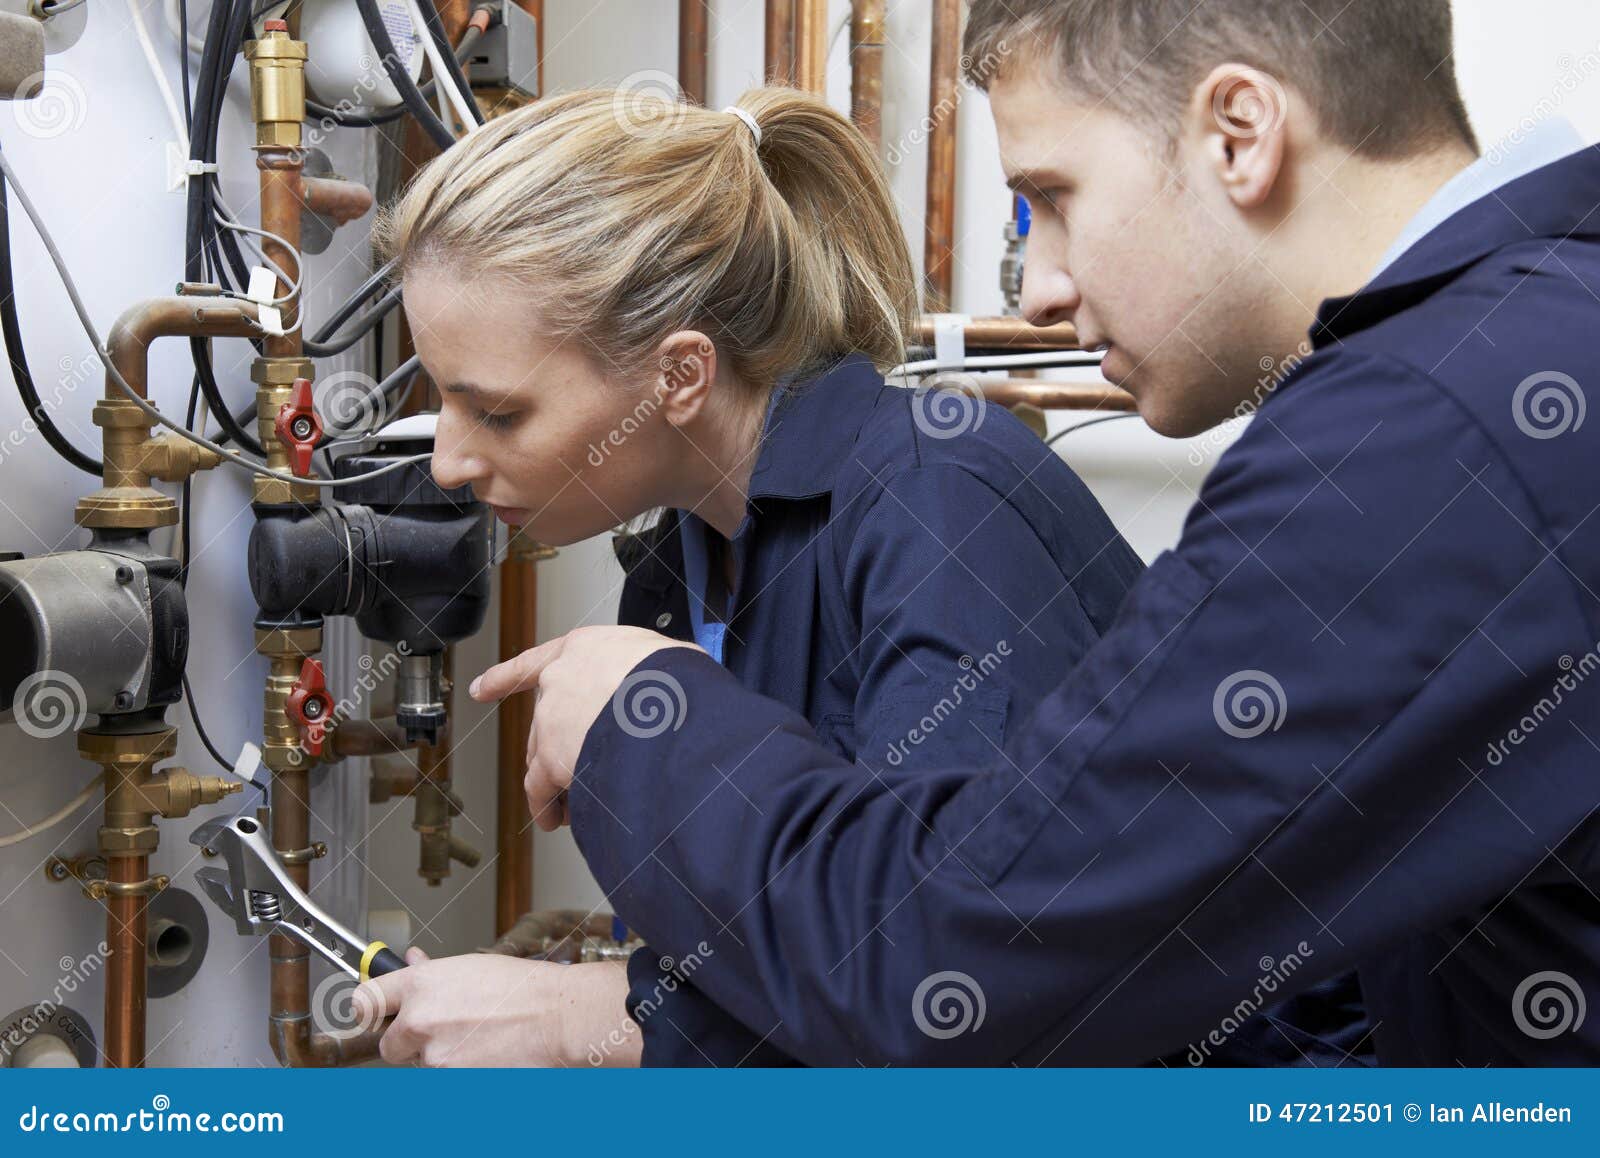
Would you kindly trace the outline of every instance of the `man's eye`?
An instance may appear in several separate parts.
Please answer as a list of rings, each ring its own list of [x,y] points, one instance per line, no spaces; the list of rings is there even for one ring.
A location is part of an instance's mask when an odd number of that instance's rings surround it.
[[[480,410],[477,415],[477,421],[484,427],[492,430],[501,431],[508,429],[514,424],[518,416],[515,414],[499,412],[489,412]]]

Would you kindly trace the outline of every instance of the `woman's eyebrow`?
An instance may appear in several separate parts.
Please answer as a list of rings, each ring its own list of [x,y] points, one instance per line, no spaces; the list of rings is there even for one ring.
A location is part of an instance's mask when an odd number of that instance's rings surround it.
[[[466,382],[452,382],[441,387],[445,392],[466,394],[480,401],[493,402],[503,402],[507,397],[504,393],[488,389],[474,383]]]

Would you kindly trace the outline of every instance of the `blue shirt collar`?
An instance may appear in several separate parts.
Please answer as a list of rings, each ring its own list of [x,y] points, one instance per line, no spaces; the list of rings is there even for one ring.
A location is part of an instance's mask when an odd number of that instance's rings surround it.
[[[1381,260],[1370,280],[1375,280],[1418,242],[1461,210],[1524,176],[1562,159],[1583,148],[1586,143],[1573,125],[1565,117],[1551,117],[1536,123],[1531,130],[1510,135],[1444,185],[1408,224]]]
[[[1588,146],[1509,181],[1455,212],[1408,247],[1356,294],[1323,301],[1311,333],[1316,349],[1341,340],[1431,296],[1461,272],[1497,250],[1543,238],[1600,237],[1600,148]]]

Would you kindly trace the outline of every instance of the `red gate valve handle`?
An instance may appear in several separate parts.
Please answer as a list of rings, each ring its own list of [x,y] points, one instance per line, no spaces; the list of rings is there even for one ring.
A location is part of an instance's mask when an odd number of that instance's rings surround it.
[[[286,699],[285,712],[301,731],[303,748],[312,756],[321,756],[334,705],[325,683],[324,670],[320,660],[308,657],[303,662],[301,671]]]
[[[289,450],[294,474],[301,477],[309,477],[312,455],[323,432],[323,426],[314,408],[311,381],[305,378],[298,378],[293,382],[291,400],[280,407],[274,426],[277,436]]]

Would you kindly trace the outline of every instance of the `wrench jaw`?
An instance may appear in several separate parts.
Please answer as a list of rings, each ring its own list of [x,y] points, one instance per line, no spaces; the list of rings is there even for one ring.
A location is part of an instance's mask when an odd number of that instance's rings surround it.
[[[277,932],[294,938],[338,968],[359,979],[359,961],[368,946],[314,903],[287,874],[256,819],[245,815],[208,821],[190,834],[191,843],[210,850],[224,860],[226,867],[208,866],[197,870],[196,877],[212,900],[234,919],[238,932],[246,936]]]

